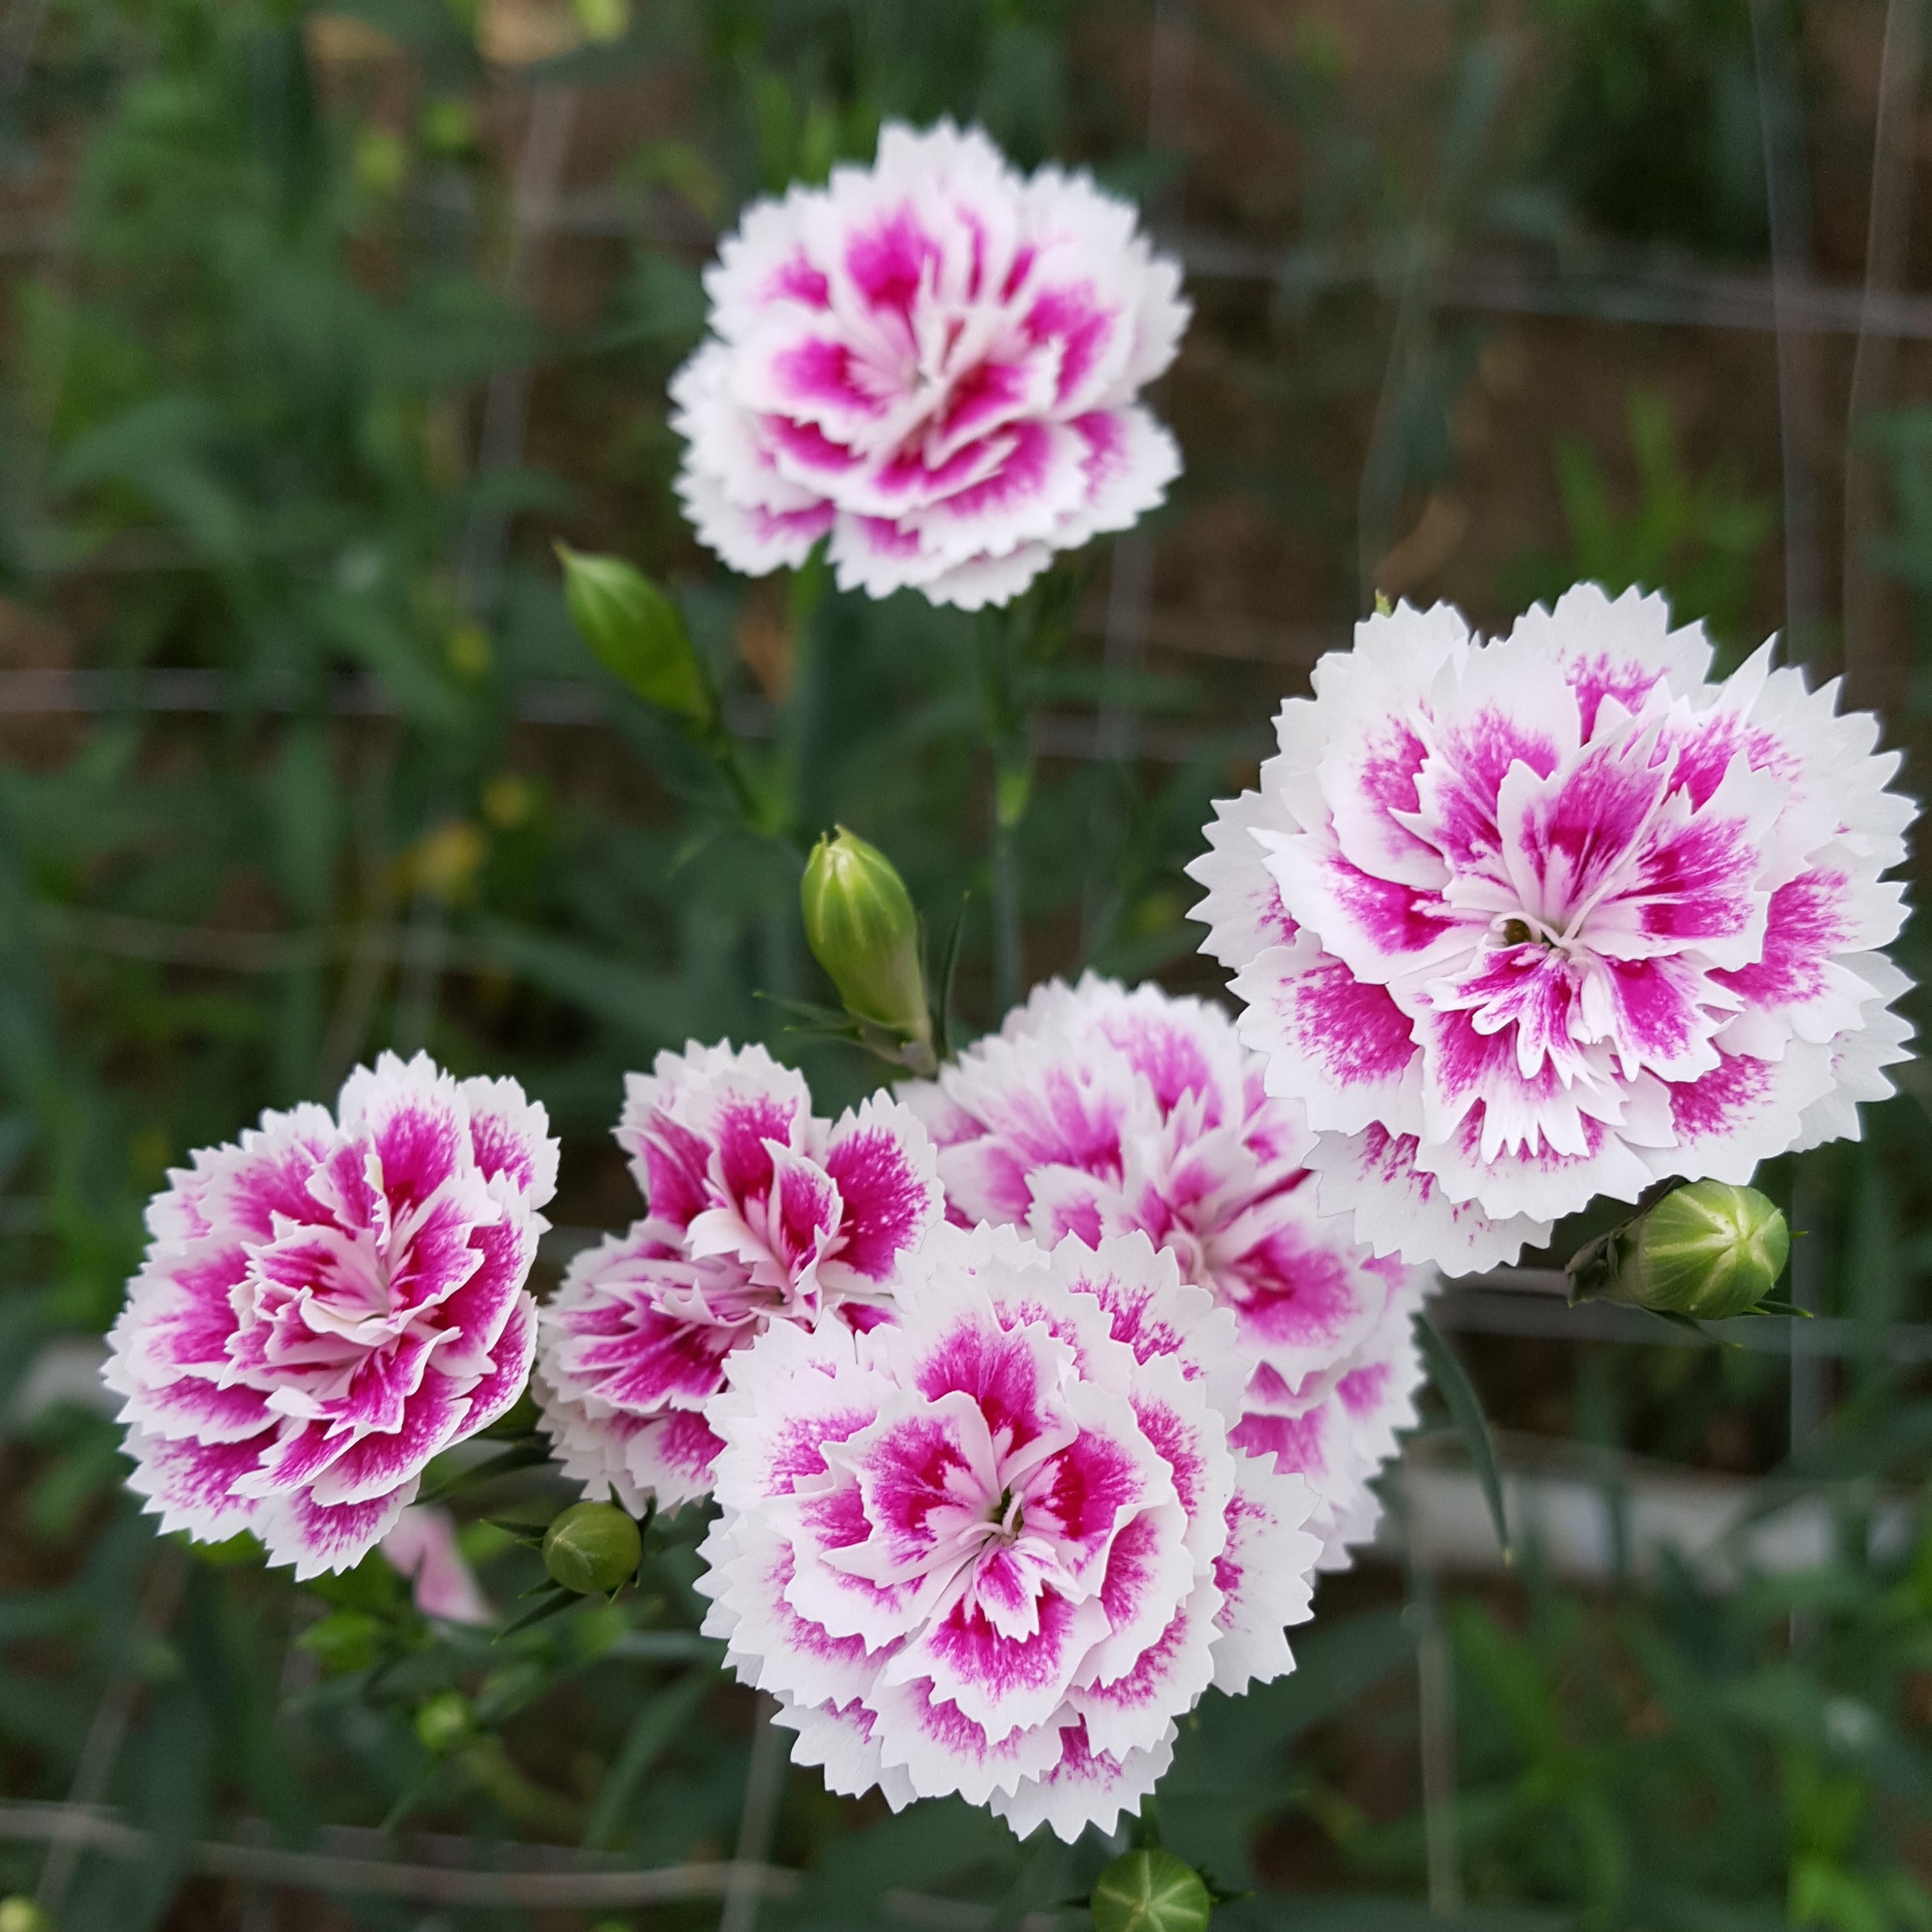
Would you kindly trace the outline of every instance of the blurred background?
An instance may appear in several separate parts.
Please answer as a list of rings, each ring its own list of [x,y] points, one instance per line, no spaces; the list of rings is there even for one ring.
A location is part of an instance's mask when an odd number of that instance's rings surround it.
[[[1736,658],[1768,634],[1885,718],[1924,788],[1932,656],[1932,24],[1910,0],[4,0],[0,45],[0,1880],[68,1928],[667,1931],[1072,1927],[1094,1858],[1029,1846],[956,1803],[889,1815],[784,1770],[696,1628],[691,1534],[653,1561],[638,1593],[502,1642],[425,1625],[379,1564],[320,1592],[156,1540],[128,1498],[96,1370],[164,1170],[387,1046],[522,1078],[566,1142],[542,1276],[635,1205],[609,1133],[624,1072],[691,1038],[762,1039],[806,1066],[828,1114],[877,1082],[876,1063],[787,1036],[768,994],[826,999],[798,929],[796,850],[736,829],[708,765],[597,667],[563,616],[552,540],[625,554],[671,589],[804,837],[839,819],[890,851],[938,932],[964,913],[959,1011],[992,1025],[988,785],[969,618],[729,576],[694,544],[673,498],[664,381],[702,332],[701,267],[747,199],[870,153],[882,118],[979,119],[1023,166],[1060,158],[1132,196],[1186,267],[1196,320],[1160,396],[1188,466],[1164,512],[1060,574],[1020,685],[1039,776],[1018,856],[1026,980],[1085,967],[1213,992],[1184,877],[1213,799],[1252,782],[1273,709],[1382,591],[1496,622],[1578,578],[1659,588]],[[1322,1592],[1294,1678],[1191,1720],[1160,1804],[1166,1842],[1236,1892],[1216,1928],[1699,1932],[1932,1929],[1932,1150],[1918,1067],[1866,1133],[1768,1175],[1800,1236],[1792,1290],[1816,1320],[1744,1322],[1706,1346],[1639,1312],[1564,1309],[1554,1270],[1589,1228],[1565,1226],[1544,1264],[1452,1287],[1438,1306],[1498,1426],[1516,1560],[1504,1569],[1473,1476],[1432,1420],[1389,1481],[1381,1541]],[[464,1504],[464,1545],[500,1606],[538,1574],[498,1522],[559,1499],[529,1474]]]

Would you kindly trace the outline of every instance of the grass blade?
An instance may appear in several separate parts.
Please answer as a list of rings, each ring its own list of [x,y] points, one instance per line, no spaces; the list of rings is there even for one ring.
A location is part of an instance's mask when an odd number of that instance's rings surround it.
[[[1491,1433],[1478,1393],[1456,1356],[1425,1314],[1415,1316],[1415,1331],[1432,1381],[1443,1398],[1468,1454],[1489,1509],[1505,1562],[1513,1561],[1513,1551],[1507,1523],[1501,1479]]]

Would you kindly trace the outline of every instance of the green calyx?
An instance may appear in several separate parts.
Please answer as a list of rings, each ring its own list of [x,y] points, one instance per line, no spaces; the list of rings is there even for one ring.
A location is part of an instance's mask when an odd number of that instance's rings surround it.
[[[641,1558],[642,1544],[638,1526],[624,1510],[610,1503],[581,1502],[566,1509],[553,1520],[544,1534],[541,1551],[544,1567],[551,1580],[563,1589],[580,1595],[616,1592],[635,1574]]]
[[[1206,1932],[1212,1908],[1212,1896],[1200,1874],[1175,1856],[1157,1848],[1129,1851],[1103,1870],[1091,1891],[1090,1912],[1096,1932]]]
[[[682,617],[669,598],[642,573],[622,558],[579,553],[560,542],[554,548],[563,568],[566,604],[573,622],[599,661],[640,698],[706,732],[716,724],[716,700]]]
[[[1678,1187],[1642,1213],[1588,1245],[1570,1264],[1573,1301],[1597,1298],[1694,1320],[1721,1319],[1751,1312],[1769,1294],[1789,1259],[1790,1235],[1784,1215],[1767,1197],[1752,1188],[1707,1180]]]
[[[880,1029],[929,1052],[933,1029],[921,962],[918,916],[902,879],[884,853],[842,827],[820,838],[807,861],[801,885],[801,908],[808,942],[814,956],[832,981],[848,1013],[866,1027]]]

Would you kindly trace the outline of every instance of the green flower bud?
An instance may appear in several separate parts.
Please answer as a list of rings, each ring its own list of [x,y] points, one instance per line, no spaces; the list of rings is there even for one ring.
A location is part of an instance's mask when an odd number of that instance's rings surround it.
[[[612,1504],[586,1502],[566,1508],[550,1524],[542,1542],[542,1559],[550,1578],[565,1589],[584,1594],[614,1592],[635,1574],[641,1558],[641,1540],[638,1525],[624,1510]]]
[[[1676,1189],[1646,1211],[1588,1245],[1570,1264],[1573,1301],[1596,1298],[1697,1319],[1719,1319],[1750,1312],[1770,1292],[1788,1260],[1790,1238],[1784,1215],[1768,1198],[1753,1188],[1702,1180]]]
[[[1209,1923],[1212,1902],[1208,1888],[1198,1873],[1174,1856],[1160,1849],[1132,1851],[1112,1862],[1101,1874],[1091,1893],[1090,1910],[1096,1932],[1204,1932]]]
[[[432,1696],[417,1708],[413,1724],[418,1740],[426,1750],[437,1756],[445,1756],[472,1738],[476,1730],[475,1713],[469,1700],[460,1691],[452,1689]]]
[[[904,883],[889,860],[878,849],[840,827],[835,836],[822,836],[807,862],[801,886],[801,904],[806,936],[812,952],[836,985],[848,1012],[864,1023],[930,1048],[932,1024],[920,962],[917,915]]]
[[[566,603],[574,624],[600,661],[643,700],[707,728],[716,719],[713,697],[682,619],[670,601],[637,568],[620,558],[577,553],[560,542],[554,547],[563,566]]]
[[[54,1932],[54,1921],[32,1898],[22,1894],[15,1894],[0,1900],[0,1932]]]

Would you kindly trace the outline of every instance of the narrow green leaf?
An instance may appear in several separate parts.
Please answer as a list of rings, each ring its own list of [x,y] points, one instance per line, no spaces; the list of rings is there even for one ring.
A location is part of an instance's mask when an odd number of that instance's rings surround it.
[[[955,986],[966,928],[970,894],[962,895],[958,911],[954,920],[937,980],[938,991],[936,1026],[940,1059],[951,1058],[953,1051]]]
[[[1432,1380],[1443,1397],[1468,1454],[1488,1507],[1506,1563],[1514,1558],[1508,1529],[1501,1479],[1490,1431],[1478,1394],[1456,1356],[1425,1315],[1417,1314],[1414,1329]]]
[[[600,1784],[583,1840],[587,1848],[615,1848],[621,1816],[640,1782],[691,1720],[717,1680],[713,1671],[699,1669],[686,1673],[646,1705],[632,1726],[618,1756]]]
[[[544,1594],[537,1604],[497,1632],[494,1641],[500,1642],[572,1608],[585,1600],[580,1595],[552,1586],[551,1592]]]

